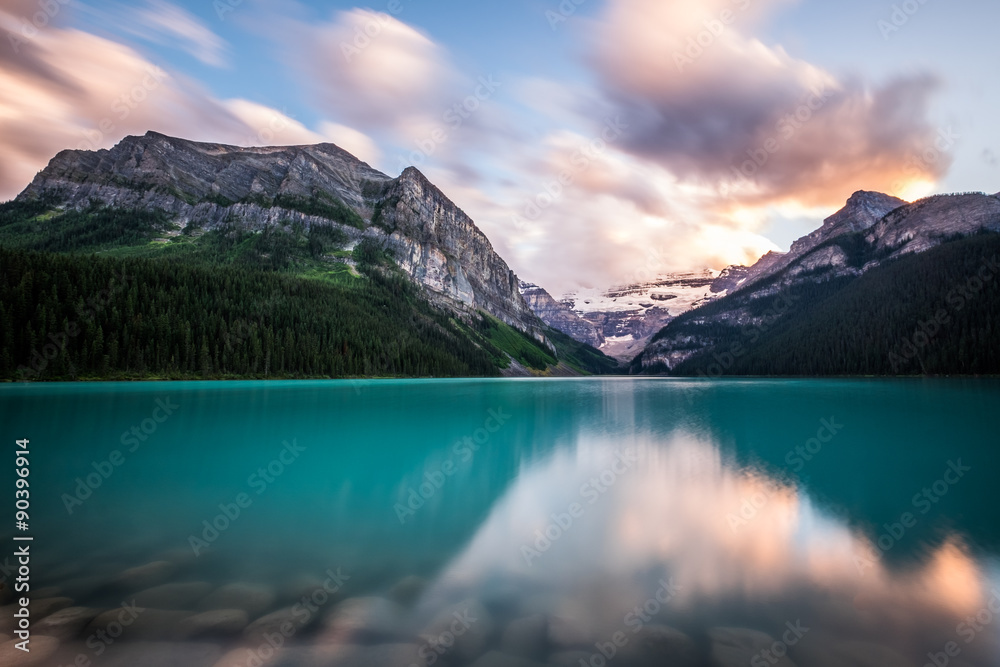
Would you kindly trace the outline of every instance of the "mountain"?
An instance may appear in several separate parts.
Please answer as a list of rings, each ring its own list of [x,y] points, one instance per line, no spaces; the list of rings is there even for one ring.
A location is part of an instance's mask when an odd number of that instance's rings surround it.
[[[603,334],[594,324],[580,317],[566,304],[556,300],[545,290],[539,286],[521,281],[519,285],[520,292],[531,310],[547,325],[568,335],[573,339],[597,348],[601,347],[605,341]]]
[[[907,204],[903,200],[876,192],[859,191],[853,194],[842,209],[826,219],[820,228],[794,242],[787,253],[768,252],[751,267],[730,267],[736,270],[745,269],[741,279],[736,282],[734,288],[741,288],[776,274],[796,263],[826,241],[849,233],[863,231],[869,229],[890,212]]]
[[[632,372],[667,372],[679,374],[855,374],[860,373],[891,374],[915,371],[907,364],[899,363],[902,346],[919,326],[943,311],[948,320],[961,325],[934,329],[939,347],[933,360],[921,360],[916,372],[972,372],[989,367],[991,355],[984,347],[1000,345],[990,307],[995,304],[990,294],[978,299],[957,298],[961,287],[977,280],[977,271],[989,275],[993,249],[1000,227],[1000,195],[973,193],[934,196],[909,204],[878,193],[858,192],[816,231],[795,242],[788,254],[769,253],[752,267],[732,267],[721,275],[717,287],[731,290],[725,296],[682,315],[662,329],[631,363]]]
[[[650,281],[620,286],[605,290],[589,289],[572,292],[562,297],[561,302],[569,312],[594,327],[601,341],[596,347],[609,356],[627,361],[644,348],[652,336],[674,318],[699,305],[722,295],[711,290],[718,278],[717,273],[709,270],[681,273],[663,274]]]
[[[128,136],[110,150],[90,151],[67,150],[58,154],[17,199],[45,199],[60,207],[80,209],[95,202],[119,210],[163,211],[180,228],[216,229],[235,219],[243,230],[258,231],[273,225],[336,225],[354,244],[362,238],[373,238],[392,251],[400,267],[421,284],[437,303],[462,313],[482,310],[543,341],[541,325],[519,295],[516,277],[472,220],[416,169],[410,167],[394,180],[334,145],[247,148],[194,142],[150,132],[143,136]]]
[[[154,285],[184,285],[185,290],[168,289],[169,300],[144,283],[121,289],[127,300],[95,316],[82,338],[65,339],[64,354],[31,377],[266,376],[569,374],[610,371],[617,363],[549,328],[532,312],[518,290],[518,279],[470,218],[414,167],[393,179],[332,144],[247,148],[189,141],[151,132],[125,139],[108,151],[61,151],[16,199],[0,206],[0,243],[8,266],[40,266],[28,284],[8,270],[0,286],[1,304],[18,333],[1,341],[0,364],[8,372],[37,357],[47,335],[60,330],[62,320],[76,324],[83,286],[100,294],[116,274],[131,273]]]

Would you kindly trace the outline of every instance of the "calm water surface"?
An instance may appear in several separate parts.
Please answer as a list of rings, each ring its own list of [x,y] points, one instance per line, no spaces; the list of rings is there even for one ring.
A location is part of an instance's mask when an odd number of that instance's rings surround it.
[[[994,667],[1000,663],[1000,451],[997,424],[1000,383],[993,381],[695,381],[648,379],[575,379],[569,380],[424,381],[15,385],[0,386],[0,424],[12,450],[14,438],[31,438],[34,635],[45,664],[144,665],[467,665],[734,665]],[[12,464],[0,471],[12,498]]]

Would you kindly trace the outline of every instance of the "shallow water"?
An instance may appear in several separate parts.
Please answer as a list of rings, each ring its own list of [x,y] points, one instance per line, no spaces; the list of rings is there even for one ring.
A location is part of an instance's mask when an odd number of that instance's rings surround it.
[[[6,437],[31,439],[33,635],[48,664],[71,664],[82,655],[93,664],[280,665],[429,664],[526,665],[938,665],[1000,665],[1000,525],[997,521],[1000,457],[995,417],[1000,384],[994,381],[692,381],[649,379],[194,383],[18,385],[0,387],[0,415]],[[62,612],[63,626],[43,616],[68,604],[91,611]],[[0,485],[14,489],[13,465],[0,469]],[[107,613],[135,601],[140,611]]]

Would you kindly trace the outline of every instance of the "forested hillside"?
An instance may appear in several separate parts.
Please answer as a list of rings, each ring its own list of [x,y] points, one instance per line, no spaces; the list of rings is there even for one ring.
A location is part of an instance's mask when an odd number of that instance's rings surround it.
[[[464,321],[431,305],[380,244],[368,239],[345,251],[346,236],[336,226],[271,226],[255,233],[234,225],[206,232],[189,228],[181,235],[163,215],[93,206],[83,211],[50,212],[44,202],[13,202],[0,206],[0,380],[190,378],[235,378],[495,376],[509,366],[511,358],[539,373],[558,362],[554,354],[541,343],[495,319],[480,315]],[[577,358],[565,360],[581,372],[606,372],[616,365],[595,351],[597,360],[576,349]]]
[[[406,279],[367,267],[358,287],[343,287],[321,281],[234,267],[206,268],[141,259],[116,260],[83,255],[61,255],[0,249],[0,321],[5,322],[0,359],[0,377],[12,379],[132,378],[315,377],[496,375],[501,352],[476,346],[461,325],[435,312],[415,296],[413,287]]]
[[[713,341],[712,346],[677,364],[670,374],[690,376],[746,375],[899,375],[922,374],[1000,374],[1000,234],[987,233],[953,240],[923,253],[908,255],[871,270],[857,278],[845,277],[818,283],[807,282],[743,305],[754,316],[753,325],[733,326],[710,319],[714,312],[724,312],[744,297],[738,292],[680,317],[662,330],[658,336]],[[847,253],[865,253],[857,237],[847,236],[836,241]]]

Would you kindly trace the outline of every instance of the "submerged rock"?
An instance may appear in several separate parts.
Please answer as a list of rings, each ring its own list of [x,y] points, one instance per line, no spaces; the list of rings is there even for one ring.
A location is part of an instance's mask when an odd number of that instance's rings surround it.
[[[49,586],[32,591],[32,597],[37,598],[49,598],[65,596],[63,589],[58,586]]]
[[[74,578],[63,583],[64,595],[79,600],[87,599],[99,591],[110,587],[115,588],[122,588],[109,583],[109,579],[105,576],[96,575],[79,578]]]
[[[698,663],[698,653],[694,641],[686,634],[672,627],[661,625],[646,625],[637,632],[626,631],[627,643],[620,650],[620,661],[635,667],[653,667],[667,663],[673,667],[695,667]]]
[[[129,590],[140,590],[164,583],[177,572],[177,565],[167,561],[155,561],[142,566],[129,569],[123,572],[112,582],[117,586]]]
[[[589,627],[581,621],[557,616],[550,616],[548,620],[547,635],[549,645],[555,650],[582,649],[592,649],[595,640]]]
[[[294,606],[278,610],[257,619],[243,630],[243,637],[256,644],[266,642],[267,636],[277,634],[287,639],[313,623],[317,615],[300,606]]]
[[[217,663],[223,653],[219,646],[208,643],[159,642],[128,642],[116,645],[100,658],[100,667],[211,667]]]
[[[712,664],[716,667],[746,667],[755,657],[759,656],[775,667],[797,667],[787,656],[778,657],[774,652],[767,654],[774,660],[768,660],[763,656],[764,651],[771,651],[779,642],[769,635],[759,631],[746,628],[713,628],[707,633],[712,641],[711,652]]]
[[[241,633],[249,623],[248,614],[243,610],[232,609],[230,610],[213,610],[194,615],[184,619],[178,624],[178,630],[181,637],[186,638],[191,638],[209,635],[235,635]]]
[[[806,667],[838,667],[842,665],[850,665],[854,667],[910,667],[911,662],[894,650],[884,645],[857,641],[846,641],[832,637],[810,637],[799,646],[793,647],[793,655],[798,662]],[[963,663],[949,656],[948,667],[962,667]]]
[[[43,635],[55,637],[61,640],[65,640],[77,636],[88,623],[98,616],[100,609],[84,607],[66,607],[36,622],[33,626],[33,631]]]
[[[26,652],[17,648],[18,639],[10,640],[0,645],[0,667],[31,667],[47,665],[49,658],[53,656],[59,647],[60,642],[57,638],[41,635],[32,635],[29,646],[31,652]]]
[[[495,624],[491,614],[480,602],[470,599],[445,608],[439,612],[429,624],[419,634],[424,643],[438,654],[449,656],[449,660],[470,661],[482,654],[494,632]]]
[[[350,645],[346,644],[327,644],[314,646],[285,646],[275,650],[260,650],[243,648],[232,650],[215,663],[212,667],[382,667],[430,667],[415,644]]]
[[[68,607],[73,604],[73,599],[66,597],[55,597],[51,598],[41,598],[31,600],[29,607],[31,618],[36,621]]]
[[[268,654],[268,658],[264,658],[256,648],[250,648],[243,647],[231,650],[223,655],[220,659],[213,664],[212,667],[247,667],[251,665],[258,667],[272,667],[285,655],[288,650],[283,648],[275,650]]]
[[[501,641],[501,649],[506,653],[527,658],[540,659],[544,657],[548,650],[548,619],[542,614],[535,615],[519,618],[510,622],[504,630]]]
[[[194,614],[190,612],[170,610],[151,609],[125,605],[125,606],[104,612],[97,616],[83,632],[91,634],[101,630],[113,636],[121,627],[121,636],[128,640],[154,640],[173,639],[179,637],[179,623]]]
[[[533,660],[496,651],[490,651],[472,663],[472,667],[545,667],[545,663],[541,663]]]
[[[242,609],[252,616],[261,614],[270,608],[277,599],[277,595],[272,587],[252,583],[238,582],[223,586],[210,593],[198,603],[197,607],[204,610],[221,609]]]
[[[141,607],[174,610],[194,608],[196,602],[209,593],[213,588],[211,584],[204,582],[190,582],[188,583],[170,583],[147,589],[133,595],[136,604]]]
[[[420,596],[427,586],[427,582],[423,578],[416,576],[407,576],[395,584],[388,592],[388,598],[402,605],[407,606],[412,605]]]
[[[404,613],[400,605],[388,599],[377,597],[348,598],[337,605],[324,620],[325,630],[322,637],[328,641],[346,643],[356,641],[367,641],[399,636]]]
[[[569,651],[560,651],[552,654],[549,658],[547,664],[556,667],[578,667],[589,664],[593,657],[593,653],[580,650],[571,650]]]

